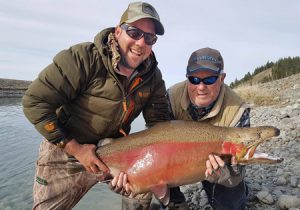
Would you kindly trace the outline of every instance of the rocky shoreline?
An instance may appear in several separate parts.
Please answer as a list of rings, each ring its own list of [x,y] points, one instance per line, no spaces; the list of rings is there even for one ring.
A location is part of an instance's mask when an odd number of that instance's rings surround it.
[[[12,89],[0,88],[0,98],[6,98],[21,97],[23,96],[26,90],[27,89]]]
[[[256,85],[250,88],[256,88],[273,96],[274,103],[270,106],[257,106],[251,103],[251,126],[271,125],[281,129],[281,135],[271,140],[264,143],[258,147],[259,151],[268,153],[270,155],[284,158],[283,163],[272,165],[250,165],[246,166],[246,173],[245,180],[249,188],[249,192],[246,209],[251,210],[278,210],[283,209],[296,210],[300,210],[300,73],[283,79],[267,83]],[[181,187],[184,193],[191,209],[203,209],[208,210],[212,209],[208,203],[207,197],[200,183]]]

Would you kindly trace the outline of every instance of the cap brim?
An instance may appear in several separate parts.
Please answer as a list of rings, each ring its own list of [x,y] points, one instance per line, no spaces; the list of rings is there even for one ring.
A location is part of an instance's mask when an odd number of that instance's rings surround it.
[[[206,71],[216,74],[220,74],[224,71],[221,70],[208,67],[200,67],[198,68],[192,69],[187,71],[187,75],[189,75],[200,72],[205,71]]]
[[[132,23],[138,20],[145,18],[149,18],[153,20],[154,20],[155,28],[155,33],[158,35],[163,35],[165,31],[164,32],[164,28],[161,22],[151,16],[147,16],[143,15],[144,16],[137,16],[134,18],[130,19],[124,22],[127,23]]]

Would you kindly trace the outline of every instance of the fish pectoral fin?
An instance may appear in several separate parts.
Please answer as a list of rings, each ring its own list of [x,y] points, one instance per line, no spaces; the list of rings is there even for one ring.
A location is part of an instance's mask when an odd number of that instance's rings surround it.
[[[150,188],[150,190],[159,201],[160,201],[165,205],[167,205],[169,202],[170,196],[170,192],[166,184],[158,184],[160,185],[156,185]]]

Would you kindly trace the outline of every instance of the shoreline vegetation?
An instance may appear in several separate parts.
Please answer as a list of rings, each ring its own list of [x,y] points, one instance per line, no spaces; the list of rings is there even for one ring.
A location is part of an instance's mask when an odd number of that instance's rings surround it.
[[[19,80],[10,79],[6,79],[0,78],[0,98],[15,97],[22,97],[30,84],[31,84],[31,81]]]
[[[274,63],[269,61],[264,65],[255,69],[253,73],[248,72],[243,78],[239,80],[235,79],[235,81],[230,84],[231,89],[232,88],[237,88],[243,86],[250,86],[261,83],[265,83],[281,79],[296,74],[300,73],[300,56],[282,58],[278,60],[278,61]]]

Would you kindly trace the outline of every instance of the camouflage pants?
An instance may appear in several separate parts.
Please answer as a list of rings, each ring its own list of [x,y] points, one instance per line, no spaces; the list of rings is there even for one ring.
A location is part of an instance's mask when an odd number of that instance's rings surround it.
[[[98,182],[99,176],[82,170],[75,173],[70,173],[74,168],[78,168],[78,162],[71,158],[61,149],[50,143],[45,140],[40,146],[39,155],[36,165],[35,182],[34,181],[33,198],[34,198],[33,209],[50,209],[63,210],[72,209],[87,192],[90,188]]]
[[[134,198],[130,198],[123,196],[122,199],[122,210],[149,210],[152,198],[152,193],[149,192],[149,193],[140,194],[135,196]]]
[[[81,167],[76,160],[68,155],[61,149],[45,140],[40,144],[39,156],[36,165],[35,179],[33,193],[33,197],[34,201],[33,206],[33,210],[43,210],[47,209],[64,210],[72,209],[88,191],[95,184],[101,179],[101,174],[93,174],[83,170],[77,170]],[[122,210],[136,210],[138,209],[145,210],[150,208],[150,204],[152,197],[152,193],[148,193],[144,194],[140,194],[133,198],[122,197]]]

